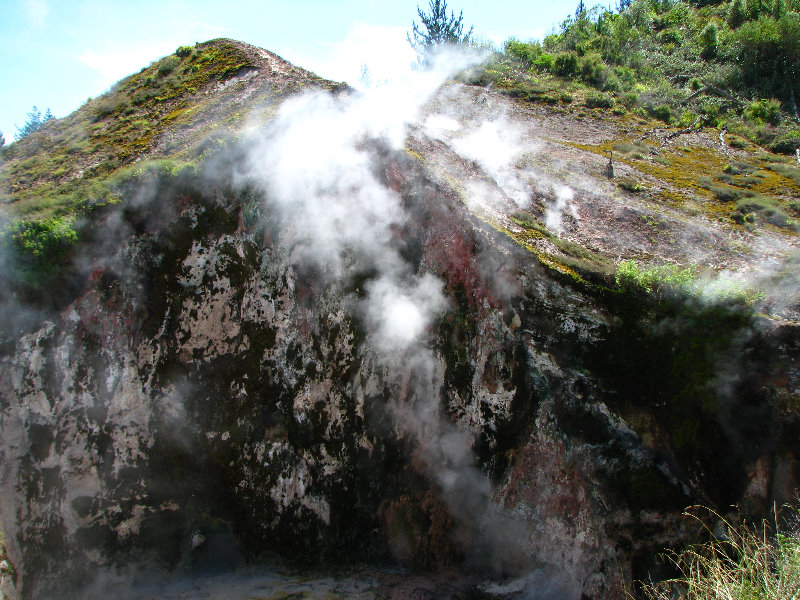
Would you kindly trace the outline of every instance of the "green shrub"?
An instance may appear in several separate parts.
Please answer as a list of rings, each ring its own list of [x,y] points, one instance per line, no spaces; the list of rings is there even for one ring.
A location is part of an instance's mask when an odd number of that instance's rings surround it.
[[[578,69],[578,56],[573,52],[564,52],[556,55],[553,62],[553,72],[558,75],[565,77],[567,77],[575,75]]]
[[[629,67],[619,66],[613,69],[615,77],[618,79],[621,84],[628,88],[632,88],[636,83],[636,72]]]
[[[610,108],[614,106],[614,99],[606,94],[598,92],[591,92],[587,94],[584,105],[589,108]]]
[[[701,32],[700,37],[701,56],[707,59],[715,57],[717,53],[719,41],[719,29],[715,22],[709,22]]]
[[[781,103],[777,100],[773,98],[767,99],[756,100],[750,103],[745,109],[744,113],[747,118],[760,123],[769,123],[773,125],[779,125],[782,119],[781,108]]]
[[[156,75],[159,78],[163,78],[170,74],[177,67],[180,62],[180,58],[174,55],[165,58],[160,61],[159,64]]]
[[[638,291],[650,293],[669,287],[680,287],[690,283],[696,278],[696,271],[694,267],[681,268],[680,266],[671,264],[656,266],[645,269],[640,267],[635,260],[624,260],[618,266],[614,280],[621,291]]]
[[[599,54],[588,54],[579,59],[577,70],[581,79],[587,83],[594,86],[602,86],[608,78],[607,68]]]
[[[550,54],[545,54],[543,53],[534,60],[531,67],[542,70],[550,71],[554,69],[554,55]]]
[[[658,41],[663,44],[672,44],[675,46],[679,46],[683,43],[683,39],[681,34],[678,29],[668,29],[658,34]]]
[[[639,94],[635,92],[627,92],[622,95],[621,101],[623,105],[629,109],[633,108],[638,104],[639,100]]]
[[[796,224],[775,199],[753,194],[745,199],[741,200],[737,203],[737,211],[736,215],[742,218],[747,222],[755,222],[756,218],[777,227],[792,230],[796,229]]]
[[[728,16],[728,24],[730,28],[734,29],[740,26],[746,19],[744,0],[733,0],[729,9]]]
[[[617,185],[622,189],[628,191],[632,193],[639,193],[644,189],[640,182],[634,179],[626,177],[621,177],[616,179]]]
[[[526,64],[527,66],[531,66],[534,62],[540,56],[542,51],[541,46],[538,42],[532,43],[524,43],[512,38],[507,41],[504,46],[504,51],[506,55]]]
[[[509,215],[511,220],[515,223],[525,228],[535,230],[545,234],[550,235],[545,226],[531,213],[525,210],[515,210]]]
[[[765,90],[770,90],[770,93],[786,93],[784,82],[788,79],[795,80],[800,72],[800,15],[796,12],[789,12],[776,19],[766,16],[742,24],[733,37],[736,58],[741,66],[746,84],[761,86]]]
[[[93,117],[95,121],[102,119],[112,114],[122,114],[128,112],[131,108],[130,104],[126,98],[116,98],[112,97],[102,99],[95,108]]]
[[[61,216],[57,216],[42,220],[20,220],[12,222],[0,235],[1,244],[11,249],[24,261],[29,262],[34,269],[45,272],[49,271],[62,262],[68,251],[78,239],[77,234],[73,227],[75,217]]]
[[[175,52],[175,55],[182,58],[189,56],[193,51],[193,47],[189,46],[179,46]]]
[[[800,148],[800,132],[796,131],[776,137],[769,145],[770,152],[781,154],[791,155],[795,154],[796,150]]]
[[[672,110],[670,106],[666,104],[661,104],[651,108],[648,112],[654,117],[668,124],[673,120],[673,114]]]

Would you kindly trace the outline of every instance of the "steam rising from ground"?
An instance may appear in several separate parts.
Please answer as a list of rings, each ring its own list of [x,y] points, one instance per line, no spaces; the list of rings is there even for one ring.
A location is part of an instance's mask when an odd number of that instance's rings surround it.
[[[527,209],[537,197],[545,201],[544,221],[548,229],[558,234],[562,233],[562,216],[565,210],[575,214],[572,204],[575,192],[567,185],[556,181],[531,166],[529,158],[541,152],[542,145],[512,122],[505,114],[485,115],[479,112],[467,123],[461,122],[473,107],[465,106],[463,99],[451,96],[447,114],[435,112],[426,118],[424,125],[426,135],[444,141],[463,158],[475,162],[491,179],[491,185],[484,181],[473,182],[468,185],[466,201],[471,208],[493,212],[505,204],[505,212],[515,207]]]
[[[394,233],[406,220],[400,196],[381,181],[371,157],[379,145],[400,151],[409,133],[409,124],[418,118],[421,107],[453,71],[475,62],[475,57],[444,54],[430,71],[410,71],[395,81],[360,94],[337,98],[323,93],[286,101],[265,136],[255,136],[245,177],[256,175],[266,191],[268,212],[282,224],[280,241],[293,260],[317,266],[332,285],[353,267],[370,269],[373,274],[358,305],[367,327],[367,340],[379,360],[399,383],[398,395],[389,406],[398,433],[413,440],[417,459],[437,484],[470,545],[481,549],[484,564],[496,559],[498,566],[525,556],[525,541],[491,501],[489,482],[475,465],[471,435],[456,426],[440,411],[444,367],[428,347],[428,333],[433,320],[447,308],[440,281],[430,273],[418,274],[400,254]],[[480,163],[498,182],[503,191],[522,205],[528,200],[529,190],[513,173],[513,163],[520,145],[508,142],[509,125],[500,121],[489,123],[457,139],[456,149]],[[445,115],[429,118],[428,125],[459,133],[458,121]]]

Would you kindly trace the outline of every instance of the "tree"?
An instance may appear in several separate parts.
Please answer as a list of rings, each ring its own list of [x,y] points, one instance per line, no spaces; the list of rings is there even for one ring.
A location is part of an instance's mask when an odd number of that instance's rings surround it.
[[[737,28],[745,22],[746,18],[746,14],[744,0],[734,0],[731,4],[728,16],[728,25],[733,29]]]
[[[700,35],[701,55],[703,58],[708,59],[714,58],[717,54],[719,39],[719,34],[717,25],[713,22],[709,22],[702,31]]]
[[[417,11],[422,24],[412,23],[412,31],[407,36],[407,40],[417,53],[421,64],[425,64],[428,56],[445,45],[451,45],[466,44],[473,32],[472,26],[466,34],[463,34],[463,11],[456,17],[453,11],[447,17],[447,7],[446,0],[430,0],[430,14],[426,14],[417,6]]]
[[[5,145],[6,141],[1,131],[0,133],[0,149],[2,149]]]
[[[23,127],[17,126],[17,139],[19,140],[38,130],[46,123],[55,118],[48,107],[44,117],[35,104],[32,109],[28,114],[28,119]]]

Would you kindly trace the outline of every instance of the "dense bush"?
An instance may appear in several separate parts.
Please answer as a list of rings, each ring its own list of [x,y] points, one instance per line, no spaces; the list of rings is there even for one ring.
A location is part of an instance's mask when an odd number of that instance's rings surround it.
[[[673,114],[672,110],[670,106],[666,104],[661,104],[651,108],[649,111],[652,116],[658,119],[663,121],[668,124],[673,121]]]
[[[621,291],[640,291],[651,293],[669,287],[680,287],[690,283],[696,278],[696,270],[692,267],[682,268],[677,265],[668,264],[646,268],[640,267],[635,260],[626,260],[619,263],[615,277],[615,282]]]
[[[773,125],[779,125],[782,119],[781,110],[781,105],[779,101],[775,99],[763,99],[751,102],[744,112],[745,116],[752,120],[763,123],[769,123]]]
[[[735,58],[742,69],[746,83],[756,86],[765,91],[774,91],[785,96],[790,86],[797,83],[800,72],[800,14],[793,12],[783,15],[779,20],[764,15],[756,20],[744,23],[733,34],[732,38]]]
[[[21,220],[12,222],[0,235],[0,242],[21,260],[28,263],[36,270],[47,272],[62,262],[69,250],[78,239],[78,235],[73,227],[74,223],[74,217],[55,216],[48,219],[40,220]]]
[[[610,108],[614,106],[614,100],[606,94],[597,92],[591,92],[586,96],[585,105],[589,108]]]
[[[506,54],[530,66],[537,60],[542,53],[541,43],[524,43],[512,38],[505,43],[504,50]]]
[[[781,154],[794,154],[798,148],[800,150],[800,133],[796,132],[791,133],[776,137],[769,145],[769,149],[773,152]]]
[[[180,57],[173,55],[165,58],[160,61],[156,75],[159,79],[165,77],[171,73],[180,63]]]
[[[566,77],[572,76],[577,72],[578,66],[578,56],[573,52],[564,52],[556,55],[553,62],[553,71],[558,75]]]
[[[713,58],[717,56],[719,41],[719,30],[716,23],[712,22],[707,24],[700,34],[701,57],[708,59]]]
[[[527,94],[523,88],[540,86],[553,90],[549,75],[571,79],[570,91],[586,98],[585,105],[591,107],[620,105],[635,113],[686,127],[701,117],[703,126],[727,127],[730,132],[755,143],[782,152],[794,152],[800,132],[789,112],[800,89],[800,0],[739,0],[719,1],[637,0],[619,4],[619,12],[599,8],[581,11],[563,22],[560,29],[538,42],[525,43],[512,39],[505,44],[505,66],[518,65],[505,72],[504,86],[520,87],[520,96],[543,103],[557,98],[553,93]]]

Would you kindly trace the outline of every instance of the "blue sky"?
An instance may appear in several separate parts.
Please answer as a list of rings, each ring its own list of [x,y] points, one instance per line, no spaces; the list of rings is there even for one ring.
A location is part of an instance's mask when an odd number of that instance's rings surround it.
[[[121,78],[174,51],[177,47],[218,37],[229,37],[264,47],[305,68],[332,79],[350,81],[357,79],[364,63],[377,78],[390,74],[393,65],[406,64],[414,58],[405,38],[420,4],[427,13],[428,0],[207,0],[127,0],[0,0],[0,130],[10,142],[34,105],[62,117],[76,109],[90,97],[100,95]],[[451,0],[447,9],[463,10],[464,24],[474,26],[476,35],[499,45],[510,36],[525,40],[540,38],[574,11],[578,0],[545,1]]]

